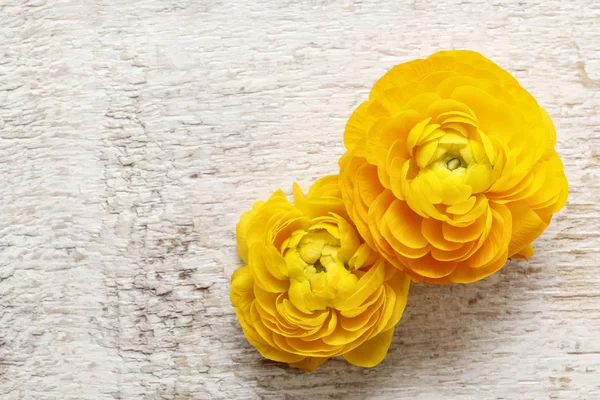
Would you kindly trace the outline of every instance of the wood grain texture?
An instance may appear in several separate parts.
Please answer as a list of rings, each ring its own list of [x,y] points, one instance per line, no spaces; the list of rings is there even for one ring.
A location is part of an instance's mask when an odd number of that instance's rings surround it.
[[[491,399],[600,399],[600,115],[600,8],[595,1],[474,1],[440,0],[436,2],[320,1],[93,0],[89,1],[3,0],[0,11],[0,399],[318,399],[322,398]],[[279,187],[289,194],[294,180],[306,187],[320,175],[337,172],[337,158],[343,153],[342,132],[352,109],[365,99],[372,83],[393,65],[446,48],[477,49],[514,74],[548,111],[557,125],[559,150],[570,181],[570,201],[535,245],[537,255],[529,262],[511,260],[501,272],[476,284],[444,286],[413,285],[405,315],[397,329],[388,358],[375,369],[360,369],[332,359],[311,375],[262,359],[244,338],[229,302],[229,277],[240,264],[235,249],[234,227],[241,213]]]

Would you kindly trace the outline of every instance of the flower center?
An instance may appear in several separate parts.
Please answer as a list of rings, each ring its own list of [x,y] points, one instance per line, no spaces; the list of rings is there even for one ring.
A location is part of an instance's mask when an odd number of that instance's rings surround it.
[[[327,270],[325,268],[322,264],[320,260],[320,259],[316,261],[315,262],[313,265],[314,270],[315,268],[316,273],[320,273]]]
[[[454,157],[456,158],[451,158],[450,160],[446,162],[446,168],[451,171],[453,171],[463,165],[464,161],[459,158]]]
[[[411,128],[406,139],[406,154],[392,146],[388,158],[392,154],[401,161],[396,163],[397,175],[403,177],[400,196],[405,198],[412,210],[423,216],[433,216],[438,219],[451,218],[445,215],[445,207],[466,202],[472,196],[487,190],[493,182],[492,170],[498,153],[489,137],[478,128],[477,120],[470,110],[442,112],[435,117],[428,118],[418,123]],[[409,156],[408,166],[402,165]],[[391,169],[394,164],[387,161]]]
[[[291,239],[287,245],[288,247],[284,253],[284,257],[288,265],[290,278],[300,280],[310,279],[317,275],[329,273],[333,269],[341,268],[347,269],[343,262],[338,259],[338,253],[341,244],[339,239],[336,238],[325,229],[314,229],[307,231],[298,231],[294,232]]]
[[[313,219],[309,228],[305,230],[301,229],[294,231],[282,244],[281,250],[286,264],[282,274],[290,280],[290,286],[288,292],[289,299],[300,310],[323,310],[328,307],[335,308],[343,304],[345,300],[354,293],[354,289],[361,274],[355,272],[361,267],[369,264],[371,257],[371,250],[366,244],[362,243],[358,234],[343,218],[336,215],[332,215]]]

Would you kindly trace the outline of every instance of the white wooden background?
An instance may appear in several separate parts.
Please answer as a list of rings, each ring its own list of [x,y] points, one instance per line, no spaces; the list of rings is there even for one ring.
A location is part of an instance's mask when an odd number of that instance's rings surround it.
[[[600,106],[600,6],[594,0],[439,1],[166,0],[0,0],[0,399],[318,399],[322,398],[491,399],[600,399]],[[414,285],[387,359],[375,369],[365,370],[332,359],[311,375],[262,359],[245,340],[229,302],[229,277],[240,264],[235,249],[234,227],[241,213],[279,187],[290,193],[293,180],[306,187],[319,176],[336,172],[345,121],[378,77],[395,64],[451,47],[479,50],[515,75],[549,112],[558,127],[558,150],[564,161],[571,187],[569,203],[535,245],[537,255],[529,262],[513,261],[497,274],[476,284],[447,286]]]

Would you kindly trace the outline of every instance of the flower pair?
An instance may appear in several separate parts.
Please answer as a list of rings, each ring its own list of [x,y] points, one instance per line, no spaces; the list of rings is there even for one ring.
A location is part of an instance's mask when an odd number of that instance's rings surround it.
[[[396,325],[405,307],[410,281],[442,284],[475,282],[499,270],[509,257],[528,257],[534,254],[531,243],[546,229],[553,214],[564,206],[568,192],[562,164],[555,150],[556,133],[549,115],[511,75],[476,52],[446,51],[394,67],[374,85],[368,99],[353,112],[346,126],[344,141],[347,152],[340,158],[340,175],[320,178],[305,195],[295,184],[293,205],[280,190],[265,202],[258,202],[241,219],[237,227],[238,252],[246,264],[232,275],[231,300],[247,338],[264,357],[310,371],[332,356],[342,356],[350,363],[367,368],[376,365],[385,357]]]

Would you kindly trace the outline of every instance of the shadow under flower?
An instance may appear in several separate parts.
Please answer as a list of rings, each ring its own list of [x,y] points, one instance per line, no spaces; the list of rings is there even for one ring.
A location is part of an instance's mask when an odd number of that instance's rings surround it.
[[[523,340],[525,336],[537,334],[536,315],[542,314],[549,304],[539,300],[543,279],[530,279],[545,269],[540,265],[548,261],[539,257],[533,262],[510,260],[504,268],[487,279],[468,285],[444,285],[412,284],[405,313],[396,330],[392,344],[385,360],[375,368],[365,369],[350,365],[340,357],[328,361],[312,373],[306,373],[283,364],[257,358],[252,373],[245,369],[235,372],[240,378],[256,380],[258,394],[265,398],[363,398],[377,395],[386,397],[427,398],[443,392],[442,386],[449,384],[453,385],[453,394],[460,394],[463,386],[465,398],[477,398],[473,384],[479,382],[486,386],[486,368],[492,361],[506,364],[506,368],[515,368],[510,364],[518,354],[520,345],[535,343],[536,339]],[[531,326],[522,323],[529,318]]]

